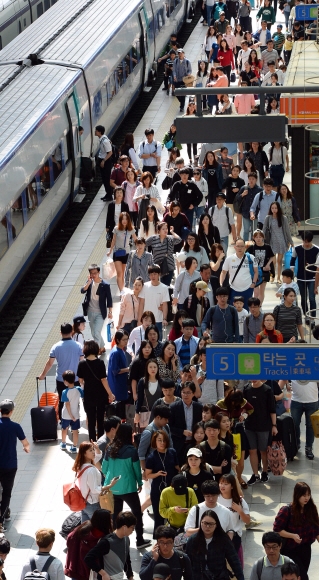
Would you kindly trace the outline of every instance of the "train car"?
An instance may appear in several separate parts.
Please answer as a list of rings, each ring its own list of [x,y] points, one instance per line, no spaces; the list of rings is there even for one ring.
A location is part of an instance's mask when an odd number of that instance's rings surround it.
[[[60,0],[58,4],[11,43],[0,54],[0,106],[2,113],[2,129],[0,140],[0,306],[1,309],[63,212],[72,201],[78,190],[81,156],[92,156],[96,152],[98,144],[94,135],[94,127],[98,124],[105,125],[107,135],[112,135],[145,86],[154,62],[169,39],[171,33],[179,28],[187,16],[187,1],[172,0],[168,3],[156,0]],[[78,135],[80,124],[84,129],[83,136]]]
[[[53,6],[58,0],[0,0],[0,51],[4,47],[29,26],[33,22]]]

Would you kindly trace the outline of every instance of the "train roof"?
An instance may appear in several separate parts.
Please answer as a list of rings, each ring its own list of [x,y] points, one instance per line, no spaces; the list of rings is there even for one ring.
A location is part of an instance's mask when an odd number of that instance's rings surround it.
[[[6,84],[21,68],[20,66],[14,65],[6,64],[8,65],[4,65],[0,66],[0,93],[2,89],[3,90],[6,85]]]
[[[0,171],[15,153],[17,147],[22,145],[23,141],[31,134],[50,111],[61,96],[67,93],[81,73],[71,69],[43,64],[35,67],[24,69],[18,77],[10,83],[8,87],[0,93],[1,130],[0,135]],[[2,208],[4,192],[2,191],[0,206],[0,213]]]
[[[61,0],[37,20],[0,52],[0,61],[11,61],[24,59],[31,54],[38,54],[41,59],[57,60],[84,66],[97,54],[106,41],[111,39],[115,33],[121,28],[131,13],[143,4],[142,0]]]

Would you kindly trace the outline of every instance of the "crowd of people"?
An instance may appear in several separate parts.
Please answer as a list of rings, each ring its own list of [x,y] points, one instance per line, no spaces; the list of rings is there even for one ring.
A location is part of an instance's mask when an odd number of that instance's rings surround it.
[[[43,527],[36,532],[37,551],[21,570],[21,580],[32,580],[34,569],[42,570],[42,579],[63,580],[66,575],[74,580],[133,578],[129,537],[135,529],[137,550],[144,550],[139,575],[142,580],[244,580],[243,531],[261,524],[251,516],[244,496],[248,486],[272,483],[266,450],[279,437],[277,420],[288,408],[294,424],[297,454],[301,446],[300,427],[303,414],[306,422],[305,456],[314,460],[311,415],[318,410],[318,389],[316,381],[257,380],[235,381],[225,375],[224,380],[207,379],[206,348],[215,343],[305,343],[305,327],[319,338],[319,327],[315,327],[316,299],[319,283],[319,250],[310,231],[300,232],[302,242],[295,245],[301,223],[297,203],[283,177],[289,169],[288,142],[260,143],[187,143],[188,165],[182,155],[175,124],[171,126],[159,142],[150,127],[135,151],[134,134],[127,134],[114,164],[112,145],[101,124],[94,131],[100,143],[97,159],[108,204],[106,219],[107,260],[102,269],[93,262],[80,292],[84,295],[83,314],[61,325],[61,340],[54,344],[39,379],[43,380],[55,362],[59,403],[58,412],[62,433],[60,449],[75,455],[73,469],[85,505],[67,537],[66,565],[50,554],[55,540],[55,530]],[[262,27],[252,34],[250,13],[254,1],[203,0],[203,24],[208,26],[194,86],[229,86],[236,70],[239,86],[282,86],[293,41],[303,40],[305,32],[292,13],[299,0],[278,7],[285,13],[287,36],[282,33],[282,24],[271,34],[277,8],[266,0],[257,13]],[[264,552],[251,568],[249,580],[308,580],[312,544],[319,539],[319,517],[308,483],[296,482],[291,500],[274,517],[273,530],[262,534]],[[0,403],[0,479],[2,487],[0,529],[5,534],[5,522],[10,520],[10,499],[17,468],[16,442],[19,438],[27,454],[31,448],[20,425],[11,420],[15,403],[7,399]],[[191,65],[174,34],[159,61],[165,62],[164,89],[172,93],[193,75]],[[252,113],[256,103],[253,95],[237,95],[234,102],[225,94],[203,97],[203,105],[218,114]],[[110,279],[115,275],[120,295],[120,307],[109,356],[105,361],[105,321],[114,319]],[[5,580],[4,563],[11,546],[4,536],[0,540],[0,576]],[[271,312],[263,307],[267,283],[279,302]],[[81,400],[85,411],[88,440],[79,442]],[[153,542],[145,537],[143,512],[153,518]],[[277,114],[280,94],[268,94],[268,112]],[[189,100],[186,116],[196,113],[196,104]],[[103,493],[109,497],[109,509],[102,508]],[[88,320],[92,339],[85,339],[85,325]],[[163,148],[170,154],[164,168],[162,164]],[[250,475],[247,481],[243,475],[248,458]],[[185,107],[185,97],[179,97],[181,112]],[[158,178],[162,171],[165,176],[160,187]],[[138,496],[144,486],[144,502]]]

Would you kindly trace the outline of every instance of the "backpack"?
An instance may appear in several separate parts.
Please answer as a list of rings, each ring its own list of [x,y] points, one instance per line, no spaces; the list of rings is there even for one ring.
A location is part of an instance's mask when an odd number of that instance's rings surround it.
[[[228,225],[229,233],[231,233],[231,228],[229,218],[229,208],[226,206],[225,208],[227,221]],[[212,206],[212,211],[211,218],[213,218],[214,210],[215,210],[215,206],[216,205]]]
[[[231,308],[231,312],[233,324],[235,321],[235,316],[236,310],[233,306],[234,309]],[[212,306],[214,307],[210,307],[212,308],[212,312],[211,323],[213,322],[213,318],[216,311],[216,306]]]
[[[249,267],[252,280],[253,280],[254,276],[254,261],[250,253],[246,252],[246,255],[248,259],[249,263]],[[262,269],[258,264],[258,276],[257,281],[255,285],[255,287],[259,286],[263,281],[263,274]]]
[[[258,580],[261,580],[261,576],[264,565],[264,558],[266,557],[262,557],[257,560],[257,566],[256,571],[258,578]],[[286,556],[280,555],[280,558],[283,558],[283,564],[288,563],[290,559]]]
[[[65,539],[67,539],[68,535],[79,525],[81,524],[81,511],[71,513],[64,521],[61,528],[60,535]]]
[[[55,558],[55,557],[50,555],[44,565],[41,571],[37,569],[35,560],[33,557],[29,559],[30,563],[31,571],[26,573],[24,577],[24,580],[50,580],[50,576],[48,573],[48,569]]]
[[[63,484],[63,493],[64,503],[74,512],[82,510],[85,508],[86,504],[90,491],[88,493],[86,498],[83,497],[80,488],[76,485],[76,481],[85,471],[92,466],[87,466],[77,474],[75,476],[74,482],[67,484]]]
[[[113,166],[117,164],[120,155],[118,147],[111,142],[112,152],[111,159]]]

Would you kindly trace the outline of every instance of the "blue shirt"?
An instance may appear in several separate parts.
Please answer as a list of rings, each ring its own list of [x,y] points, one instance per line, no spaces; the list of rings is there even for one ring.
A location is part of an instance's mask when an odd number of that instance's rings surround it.
[[[189,339],[187,342],[183,337],[182,339],[182,345],[178,353],[181,363],[181,368],[190,363],[190,343]]]
[[[278,195],[273,189],[270,194],[266,194],[264,190],[263,192],[262,199],[259,205],[259,203],[260,193],[257,193],[255,197],[251,206],[250,211],[255,213],[259,206],[259,210],[258,215],[256,215],[257,220],[263,224],[267,215],[268,215],[269,209],[272,203],[275,202]],[[277,200],[280,205],[280,197]]]
[[[26,438],[24,432],[22,428],[19,423],[14,422],[8,417],[0,417],[0,469],[13,469],[17,468],[17,453],[16,449],[17,439],[21,441]]]
[[[80,344],[72,340],[72,338],[64,338],[57,343],[52,346],[50,353],[50,358],[55,358],[57,362],[56,371],[56,380],[62,382],[63,382],[62,374],[67,370],[72,370],[76,375],[80,359],[83,355],[82,348]],[[77,381],[78,377],[76,376],[75,380]]]
[[[126,357],[124,351],[116,346],[114,346],[110,354],[108,366],[108,382],[112,392],[115,396],[117,401],[124,401],[128,399],[128,372],[118,374],[121,369],[127,368],[127,364]]]

